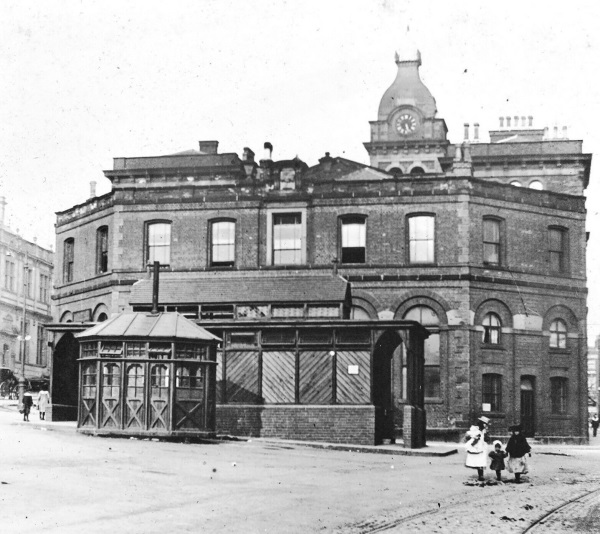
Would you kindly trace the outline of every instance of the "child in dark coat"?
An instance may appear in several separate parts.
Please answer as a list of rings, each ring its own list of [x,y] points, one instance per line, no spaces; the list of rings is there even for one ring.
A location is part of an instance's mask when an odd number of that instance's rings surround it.
[[[501,475],[501,471],[506,468],[504,460],[508,455],[507,452],[502,450],[502,444],[498,439],[493,442],[494,447],[493,451],[489,453],[489,457],[492,458],[490,469],[496,472],[497,480],[500,481],[502,480]]]
[[[520,483],[521,474],[528,474],[528,468],[527,455],[531,457],[531,448],[522,433],[523,429],[521,425],[514,425],[508,428],[512,433],[506,447],[506,451],[509,455],[508,464],[508,471],[515,474],[515,482]]]

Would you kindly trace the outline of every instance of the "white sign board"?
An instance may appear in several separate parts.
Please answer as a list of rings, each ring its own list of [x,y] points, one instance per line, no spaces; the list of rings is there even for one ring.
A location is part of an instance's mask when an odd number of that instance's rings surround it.
[[[358,375],[359,373],[359,366],[357,365],[348,365],[348,374],[351,375]]]

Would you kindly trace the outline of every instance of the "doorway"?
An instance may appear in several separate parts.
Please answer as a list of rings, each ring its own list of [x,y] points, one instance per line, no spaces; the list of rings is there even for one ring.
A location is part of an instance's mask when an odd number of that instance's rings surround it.
[[[394,443],[395,437],[394,412],[394,400],[392,392],[392,383],[393,379],[392,368],[393,355],[396,348],[400,345],[402,340],[396,332],[389,331],[382,334],[375,346],[373,357],[373,375],[372,400],[375,407],[375,444],[380,444],[385,440],[390,440]]]
[[[78,399],[79,381],[77,361],[79,357],[79,344],[75,339],[72,333],[66,332],[61,338],[56,345],[53,354],[51,399],[52,403],[52,420],[76,420]]]
[[[526,437],[534,437],[535,433],[535,378],[531,376],[521,376],[520,391],[520,419],[523,430],[523,435]]]

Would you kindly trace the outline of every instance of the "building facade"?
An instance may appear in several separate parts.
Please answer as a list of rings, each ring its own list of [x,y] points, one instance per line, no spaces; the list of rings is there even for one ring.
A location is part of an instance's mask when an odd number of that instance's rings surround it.
[[[489,132],[490,142],[479,142],[479,126],[465,127],[465,140],[457,145],[448,142],[445,121],[437,116],[436,101],[419,77],[420,53],[396,53],[397,77],[383,96],[366,145],[370,166],[327,154],[311,167],[299,159],[275,161],[269,142],[259,162],[248,147],[241,154],[219,153],[217,141],[200,142],[200,150],[165,156],[115,159],[113,169],[104,172],[112,184],[111,192],[57,214],[56,320],[61,324],[98,322],[118,312],[149,310],[149,262],[160,261],[162,283],[169,288],[161,303],[166,311],[179,311],[205,325],[215,322],[337,320],[417,321],[430,331],[425,344],[424,393],[429,437],[455,435],[483,412],[492,419],[494,432],[505,433],[509,425],[521,421],[529,435],[554,439],[585,440],[587,420],[585,191],[592,157],[582,152],[582,142],[549,136],[546,130],[533,128],[528,117],[502,117],[499,130]],[[391,359],[389,411],[398,434],[402,434],[409,384],[405,354],[398,348]],[[322,281],[334,274],[351,284],[351,301],[325,296],[333,289]],[[235,403],[218,398],[217,419]],[[298,395],[271,403],[305,405]],[[329,396],[312,401],[325,407],[333,402]],[[259,395],[250,404],[269,403]],[[222,428],[231,428],[229,420],[221,419]]]
[[[600,359],[599,352],[600,338],[597,337],[593,347],[588,347],[588,357],[587,361],[588,365],[588,385],[589,399],[588,403],[590,415],[594,413],[599,414],[598,409],[600,382]]]
[[[6,382],[0,391],[5,396],[16,378],[23,377],[30,381],[48,381],[50,375],[48,337],[43,325],[51,321],[51,295],[53,272],[53,252],[25,239],[3,224],[6,202],[5,197],[0,197],[0,305],[0,339],[2,376],[0,382]]]

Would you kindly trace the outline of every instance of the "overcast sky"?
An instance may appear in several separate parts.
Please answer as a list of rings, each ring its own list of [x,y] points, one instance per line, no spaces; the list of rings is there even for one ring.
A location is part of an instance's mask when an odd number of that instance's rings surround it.
[[[101,2],[64,0],[36,2],[2,0],[0,6],[0,193],[8,199],[6,223],[45,247],[54,243],[55,213],[87,200],[90,180],[97,181],[97,195],[111,190],[101,171],[112,168],[112,157],[151,156],[198,148],[198,140],[219,140],[219,150],[239,152],[247,145],[260,155],[264,141],[273,143],[275,160],[298,156],[312,166],[326,151],[368,164],[368,157],[362,143],[369,140],[369,120],[376,120],[380,97],[396,76],[394,52],[402,43],[407,25],[422,54],[421,77],[437,100],[438,116],[447,120],[451,142],[461,141],[464,122],[480,122],[482,131],[497,128],[499,115],[534,115],[534,126],[568,126],[569,137],[584,140],[584,152],[594,152],[599,143],[600,94],[597,74],[600,63],[600,3],[596,1],[536,2],[345,0],[336,1],[228,0]],[[590,335],[600,334],[600,284],[595,275],[600,256],[598,161],[594,161],[588,195]]]

